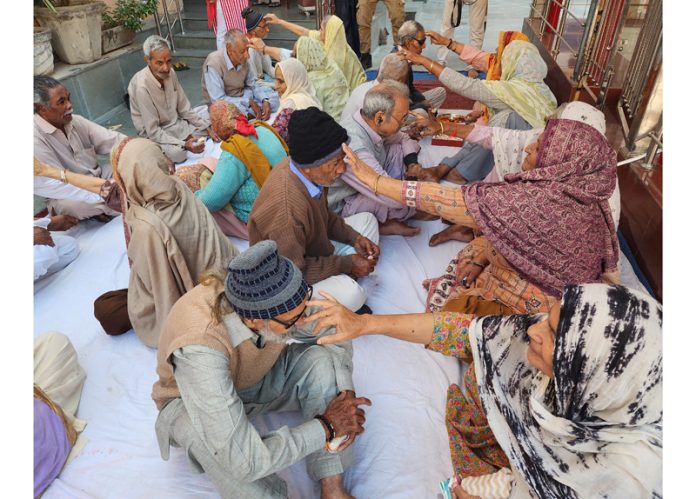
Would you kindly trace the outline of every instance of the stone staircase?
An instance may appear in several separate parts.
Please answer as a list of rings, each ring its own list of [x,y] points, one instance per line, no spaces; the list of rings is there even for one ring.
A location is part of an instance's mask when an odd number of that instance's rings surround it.
[[[184,62],[191,66],[201,66],[206,56],[217,47],[213,30],[208,28],[207,16],[204,2],[200,0],[184,0],[182,13],[183,27],[183,33],[178,25],[174,28],[175,60]],[[316,19],[314,14],[306,15],[300,12],[295,0],[286,0],[280,7],[272,8],[264,6],[254,6],[255,10],[260,13],[274,13],[280,18],[311,29],[316,29]],[[269,34],[265,40],[267,45],[291,49],[297,38],[294,34],[276,26],[271,25]],[[163,36],[167,28],[163,26]]]

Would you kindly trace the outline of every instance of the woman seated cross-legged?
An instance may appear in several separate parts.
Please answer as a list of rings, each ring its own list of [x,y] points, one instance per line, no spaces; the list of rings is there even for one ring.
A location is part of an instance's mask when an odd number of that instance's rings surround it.
[[[246,224],[254,202],[271,169],[287,155],[287,146],[284,141],[272,127],[259,120],[249,123],[243,113],[233,105],[224,101],[217,101],[209,107],[211,126],[222,141],[220,158],[216,161],[181,167],[174,173],[194,192],[196,196],[208,209],[225,234],[248,240]]]
[[[469,364],[461,389],[456,385],[449,386],[446,414],[454,476],[450,497],[618,498],[662,498],[662,306],[650,297],[618,285],[590,284],[565,286],[560,300],[548,314],[476,317],[468,314],[450,313],[390,315],[356,315],[333,300],[315,300],[308,303],[321,309],[302,321],[316,321],[315,330],[335,325],[337,334],[319,338],[319,344],[349,341],[364,335],[381,334],[405,341],[427,345],[428,349],[459,358]]]
[[[457,224],[468,226],[484,235],[487,240],[465,247],[450,264],[444,275],[429,282],[428,311],[440,310],[447,302],[461,299],[453,310],[469,313],[479,313],[478,307],[496,306],[495,314],[546,312],[560,296],[564,285],[569,283],[618,282],[618,240],[608,201],[616,185],[616,156],[605,137],[591,126],[574,120],[551,119],[537,142],[530,147],[521,172],[507,175],[504,182],[471,184],[463,187],[446,187],[435,183],[402,181],[381,176],[359,160],[347,146],[348,160],[356,177],[375,192]]]

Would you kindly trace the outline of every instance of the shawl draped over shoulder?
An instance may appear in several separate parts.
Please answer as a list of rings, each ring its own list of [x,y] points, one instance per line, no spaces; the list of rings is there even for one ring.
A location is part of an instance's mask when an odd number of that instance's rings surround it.
[[[174,303],[185,293],[196,285],[199,275],[209,269],[225,267],[238,251],[224,235],[206,208],[181,180],[168,174],[168,161],[159,147],[148,139],[131,139],[115,156],[114,177],[124,193],[125,205],[124,218],[130,233],[128,256],[132,263],[128,291],[128,313],[137,335],[147,346],[156,346],[159,338],[160,328]]]
[[[297,46],[297,59],[305,66],[309,78],[315,89],[317,97],[322,105],[322,110],[328,113],[338,122],[344,107],[349,97],[350,92],[345,76],[335,63],[329,59],[321,43],[307,36],[303,36],[298,39]]]
[[[608,201],[616,186],[616,155],[604,136],[587,124],[571,120],[551,119],[547,125],[538,153],[537,165],[534,169],[506,175],[501,183],[476,183],[462,187],[466,204],[478,226],[498,251],[528,280],[558,298],[566,284],[600,282],[603,273],[616,271],[619,257],[617,236]]]
[[[529,365],[527,360],[528,328],[543,318],[543,314],[484,317],[473,321],[469,335],[480,397],[491,429],[508,458],[516,478],[511,497],[568,498],[662,498],[662,306],[649,296],[620,286],[590,284],[566,287],[563,294],[553,357],[553,379]]]
[[[547,67],[535,46],[529,42],[520,40],[513,40],[504,49],[500,63],[502,70],[499,80],[485,80],[481,83],[533,127],[542,127],[546,116],[551,115],[557,106],[557,101],[550,89],[543,81],[547,73]]]

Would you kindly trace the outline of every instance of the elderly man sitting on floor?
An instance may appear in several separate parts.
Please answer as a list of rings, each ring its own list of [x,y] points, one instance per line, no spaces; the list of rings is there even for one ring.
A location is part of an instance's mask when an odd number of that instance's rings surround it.
[[[442,87],[437,87],[422,93],[415,88],[412,68],[409,64],[407,83],[409,88],[411,104],[412,109],[417,107],[429,109],[439,109],[443,104],[446,98],[446,90]],[[427,39],[424,28],[419,22],[410,20],[403,23],[397,34],[398,45],[409,51],[417,54],[421,54],[425,46]]]
[[[392,53],[386,55],[382,60],[375,80],[369,81],[358,85],[352,92],[341,114],[341,122],[351,117],[362,108],[363,103],[366,93],[380,83],[386,80],[392,80],[406,84],[409,70],[409,66],[407,62],[401,59],[399,55]]]
[[[270,88],[259,83],[255,68],[249,61],[249,42],[246,36],[241,30],[231,29],[225,35],[225,47],[209,54],[204,62],[202,70],[202,92],[205,103],[209,105],[218,100],[225,100],[235,105],[246,114],[265,121],[279,108],[279,98],[277,92]]]
[[[349,140],[347,132],[326,113],[314,107],[292,112],[289,124],[289,157],[278,163],[268,176],[252,208],[248,223],[249,240],[251,244],[264,239],[276,240],[280,253],[295,263],[315,290],[328,292],[349,309],[358,310],[364,305],[366,298],[364,290],[353,278],[365,277],[373,271],[379,256],[379,235],[377,219],[370,213],[360,213],[345,219],[328,209],[327,189],[346,169],[342,144]]]
[[[312,291],[293,262],[279,255],[274,241],[262,241],[232,259],[226,275],[211,273],[203,277],[202,282],[179,299],[170,312],[160,337],[157,358],[158,381],[154,384],[152,396],[160,412],[155,427],[163,458],[168,460],[170,443],[181,447],[193,468],[208,475],[222,497],[253,499],[287,498],[286,484],[275,473],[306,457],[309,476],[320,483],[321,499],[350,497],[343,487],[341,478],[350,458],[343,452],[363,430],[364,412],[358,405],[371,403],[368,399],[355,397],[352,379],[352,348],[349,342],[331,347],[317,345],[308,324],[301,329],[294,324],[304,316]],[[262,437],[246,416],[274,410],[300,410],[306,422],[294,428],[283,427]],[[290,337],[300,342],[288,344]]]
[[[398,179],[403,181],[406,168],[419,168],[418,160],[419,144],[401,130],[409,114],[408,88],[405,84],[386,79],[366,93],[361,110],[341,121],[341,125],[346,129],[350,138],[351,147],[357,156],[379,174]],[[420,229],[409,226],[404,221],[416,213],[415,208],[409,207],[374,193],[373,186],[367,186],[358,180],[348,168],[339,181],[335,182],[330,189],[329,204],[332,209],[346,217],[362,212],[373,213],[381,225],[379,229],[381,235],[394,235],[413,236],[419,233]]]
[[[143,45],[144,56],[147,66],[133,76],[128,86],[128,91],[132,121],[139,135],[155,142],[160,146],[167,157],[175,163],[179,163],[187,159],[187,153],[197,154],[203,152],[205,145],[204,135],[211,134],[210,123],[192,110],[190,103],[172,67],[172,57],[168,41],[157,35],[152,35],[146,39]]]
[[[65,171],[106,179],[111,178],[112,173],[110,164],[98,165],[96,154],[109,154],[112,148],[127,136],[105,128],[78,115],[74,115],[69,91],[57,80],[48,76],[34,76],[34,157],[42,162]],[[68,215],[81,219],[104,215],[115,216],[119,214],[107,206],[99,195],[67,184],[64,175],[62,181],[43,177],[34,177],[34,194],[46,198],[49,212]]]

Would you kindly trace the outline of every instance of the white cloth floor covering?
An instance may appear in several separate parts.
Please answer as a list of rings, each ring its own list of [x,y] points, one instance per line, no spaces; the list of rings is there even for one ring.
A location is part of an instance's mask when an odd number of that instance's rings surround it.
[[[150,395],[155,378],[155,351],[143,345],[132,331],[118,337],[106,336],[93,315],[93,299],[107,291],[127,287],[129,271],[120,216],[105,225],[89,220],[68,233],[77,238],[81,253],[70,266],[42,281],[35,289],[35,337],[46,331],[60,331],[71,339],[87,376],[77,417],[88,422],[84,433],[89,442],[45,493],[44,498],[187,498],[218,497],[207,476],[192,473],[181,450],[173,448],[169,462],[161,459],[153,428],[157,412]],[[374,335],[354,341],[354,380],[358,395],[369,397],[374,404],[366,410],[366,430],[353,445],[354,461],[343,481],[356,498],[437,498],[439,481],[452,475],[444,415],[447,385],[460,382],[463,367],[455,360],[426,350],[421,346]],[[426,294],[420,283],[423,279],[440,275],[451,258],[464,246],[455,241],[430,249],[428,238],[445,226],[440,221],[410,222],[423,228],[419,237],[386,236],[381,238],[381,256],[375,273],[359,281],[368,295],[367,303],[377,314],[423,312]],[[318,486],[309,479],[302,461],[279,474],[288,482],[290,498],[319,498]],[[272,413],[254,421],[260,431],[301,422],[299,413]],[[627,286],[643,289],[622,254],[622,279]],[[233,240],[241,250],[248,246],[247,241]]]

